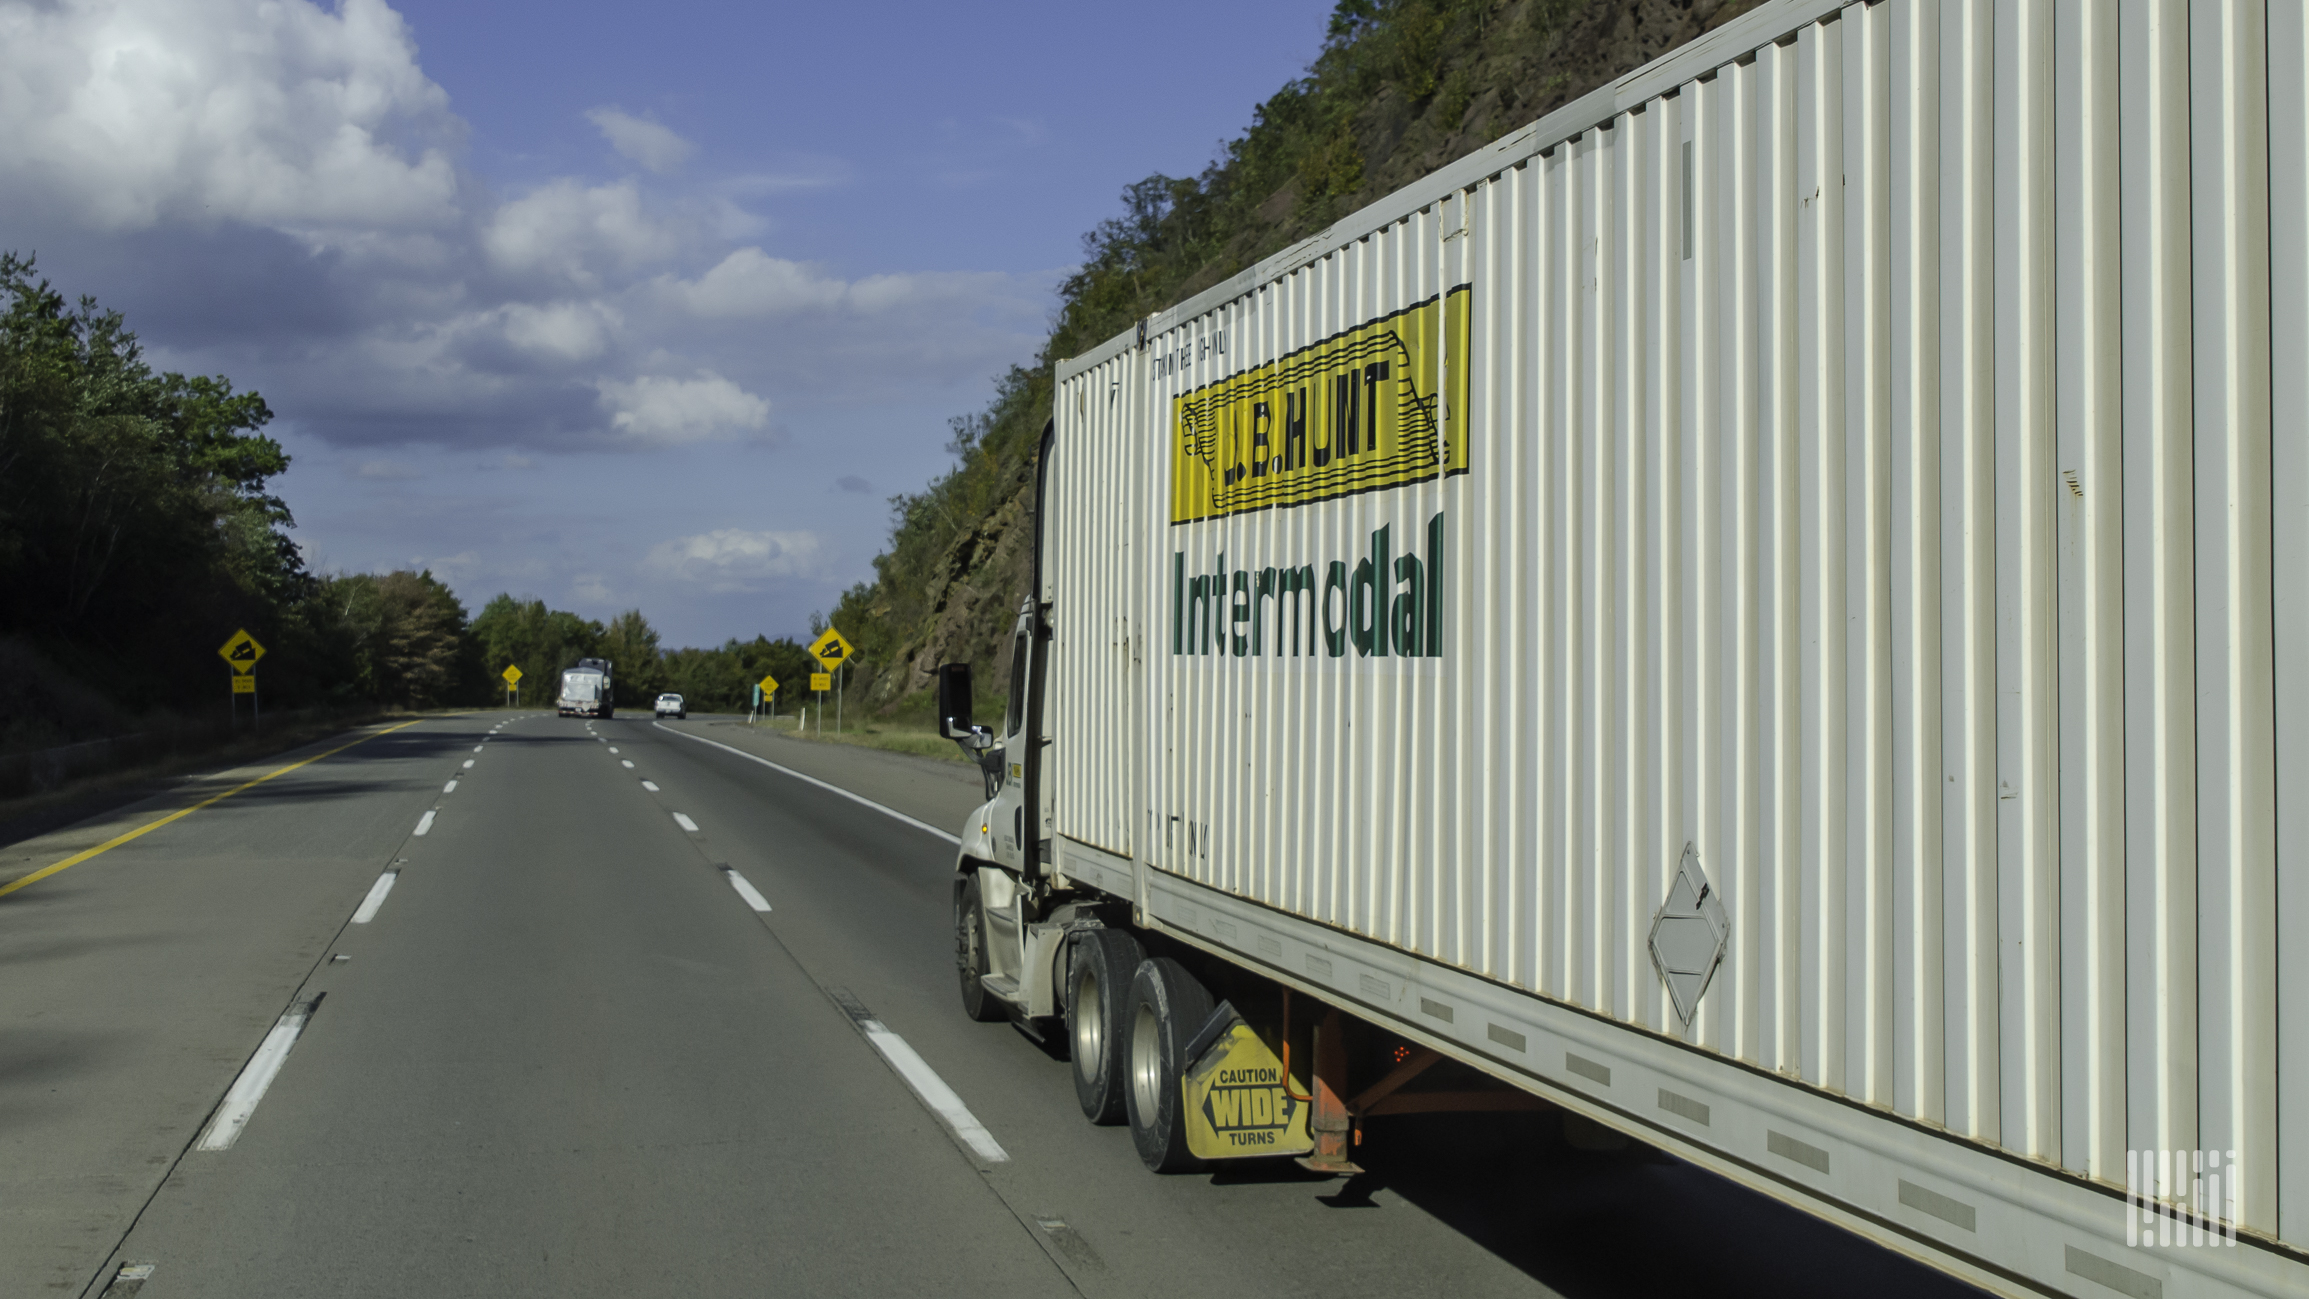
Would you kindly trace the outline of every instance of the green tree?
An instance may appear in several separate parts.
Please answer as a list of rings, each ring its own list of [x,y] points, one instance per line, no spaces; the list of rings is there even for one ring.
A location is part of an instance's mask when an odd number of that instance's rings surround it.
[[[601,624],[566,611],[550,609],[541,599],[518,600],[509,594],[501,594],[489,601],[472,621],[472,636],[476,643],[484,677],[492,681],[491,690],[501,691],[502,680],[496,680],[508,665],[521,667],[520,701],[528,707],[551,707],[558,694],[560,673],[584,657],[611,657],[601,651],[606,630]],[[627,706],[632,707],[632,688],[619,684]]]
[[[659,634],[637,607],[620,614],[610,621],[599,641],[600,655],[613,663],[615,686],[621,705],[637,708],[648,706],[666,687],[667,677],[660,657]]]
[[[153,373],[121,315],[85,298],[71,307],[26,258],[0,252],[0,590],[0,634],[17,633],[106,682],[115,694],[148,702],[183,697],[186,679],[214,666],[210,651],[238,626],[265,638],[295,637],[296,607],[314,587],[290,538],[291,513],[265,486],[289,464],[279,444],[260,432],[272,414],[259,394],[236,392],[228,379]],[[299,674],[267,671],[269,683],[299,688]]]

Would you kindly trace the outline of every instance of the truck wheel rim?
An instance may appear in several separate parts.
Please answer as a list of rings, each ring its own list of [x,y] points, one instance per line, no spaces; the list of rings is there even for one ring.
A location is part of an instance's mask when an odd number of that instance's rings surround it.
[[[1104,1068],[1104,1026],[1101,982],[1094,970],[1086,968],[1079,977],[1073,999],[1076,1012],[1074,1017],[1073,1050],[1075,1060],[1085,1062],[1087,1076],[1096,1077]]]
[[[1130,1054],[1131,1084],[1137,1115],[1144,1125],[1151,1127],[1157,1120],[1161,1095],[1161,1073],[1160,1025],[1153,1007],[1141,1004],[1137,1009],[1133,1026]]]

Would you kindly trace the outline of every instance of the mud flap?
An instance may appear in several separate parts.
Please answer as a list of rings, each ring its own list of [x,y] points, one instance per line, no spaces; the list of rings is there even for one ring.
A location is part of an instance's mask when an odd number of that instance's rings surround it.
[[[1181,1080],[1188,1147],[1191,1154],[1207,1160],[1304,1154],[1315,1147],[1308,1130],[1309,1094],[1299,1081],[1286,1078],[1280,1059],[1229,1004],[1222,1003],[1190,1044],[1186,1057],[1190,1062]]]

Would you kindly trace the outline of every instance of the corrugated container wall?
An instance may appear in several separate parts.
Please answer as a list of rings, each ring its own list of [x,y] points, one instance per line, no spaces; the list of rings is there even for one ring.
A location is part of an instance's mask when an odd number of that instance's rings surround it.
[[[1773,44],[1684,55],[1682,78],[1578,123],[1544,122],[1063,371],[1049,548],[1064,693],[1053,702],[1058,832],[1229,892],[1718,1053],[2027,1159],[2122,1184],[2128,1148],[2238,1149],[2239,1218],[2250,1231],[2309,1244],[2309,390],[2309,27],[2294,4],[1884,2],[1811,10]],[[1728,913],[1725,959],[1687,1027],[1655,972],[1645,942],[1688,845]]]

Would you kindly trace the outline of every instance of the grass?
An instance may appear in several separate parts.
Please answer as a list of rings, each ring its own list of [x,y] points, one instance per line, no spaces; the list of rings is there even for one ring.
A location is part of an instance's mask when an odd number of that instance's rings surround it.
[[[879,720],[863,725],[853,721],[838,732],[830,728],[820,732],[813,717],[809,728],[803,728],[797,718],[788,715],[762,721],[759,725],[774,728],[779,735],[808,741],[871,748],[958,763],[966,762],[958,745],[944,738],[926,721],[919,724]]]

